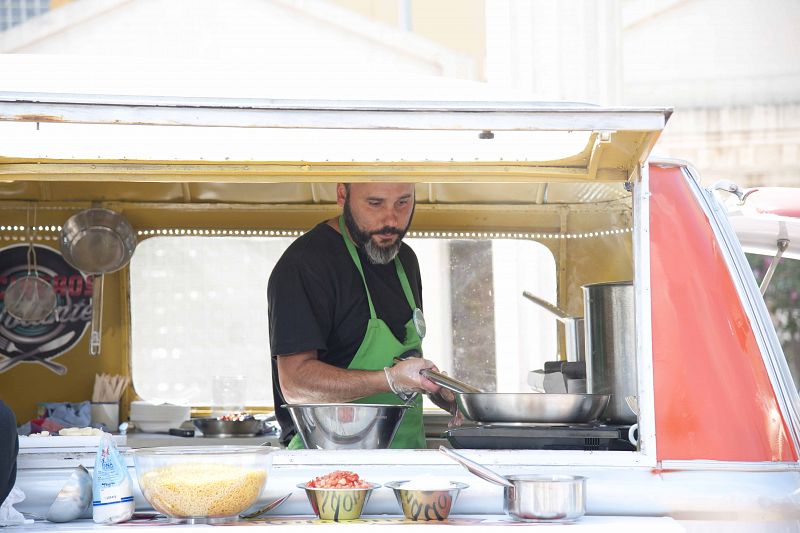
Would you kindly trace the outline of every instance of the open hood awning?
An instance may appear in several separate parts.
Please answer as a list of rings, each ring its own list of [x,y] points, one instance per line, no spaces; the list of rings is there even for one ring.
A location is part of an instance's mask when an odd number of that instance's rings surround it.
[[[580,104],[550,104],[523,102],[441,102],[289,100],[0,93],[0,132],[12,142],[0,146],[0,180],[144,181],[149,182],[326,182],[386,179],[435,183],[458,182],[626,181],[649,153],[670,115],[670,109],[601,108]]]

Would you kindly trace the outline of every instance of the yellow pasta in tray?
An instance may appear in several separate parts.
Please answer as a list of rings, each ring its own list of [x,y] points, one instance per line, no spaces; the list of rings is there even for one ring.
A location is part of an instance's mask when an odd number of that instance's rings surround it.
[[[266,471],[224,464],[206,463],[177,463],[176,464],[152,470],[141,476],[140,483],[143,493],[156,510],[170,516],[181,517],[225,517],[235,515],[246,509],[257,500],[266,477]]]

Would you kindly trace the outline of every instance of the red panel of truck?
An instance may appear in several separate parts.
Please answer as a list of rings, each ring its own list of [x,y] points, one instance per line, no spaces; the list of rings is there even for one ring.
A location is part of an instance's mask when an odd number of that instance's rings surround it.
[[[659,460],[796,461],[797,456],[783,419],[755,337],[708,219],[695,198],[680,168],[650,166],[650,205],[653,368],[654,375],[657,454]]]

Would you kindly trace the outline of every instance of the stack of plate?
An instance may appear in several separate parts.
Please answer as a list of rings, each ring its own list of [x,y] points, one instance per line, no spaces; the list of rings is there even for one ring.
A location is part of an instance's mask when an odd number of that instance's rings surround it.
[[[168,433],[170,428],[177,428],[185,421],[190,419],[190,407],[170,404],[166,403],[158,404],[152,402],[142,401],[132,401],[130,407],[130,413],[129,418],[141,432],[162,433]]]

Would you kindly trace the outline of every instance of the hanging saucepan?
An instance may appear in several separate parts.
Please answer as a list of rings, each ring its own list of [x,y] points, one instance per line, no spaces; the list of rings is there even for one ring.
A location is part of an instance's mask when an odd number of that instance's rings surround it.
[[[92,276],[93,285],[90,354],[96,356],[100,350],[104,274],[111,273],[123,268],[129,263],[136,246],[136,235],[130,223],[120,214],[106,208],[90,208],[73,215],[63,224],[60,241],[60,246],[63,257],[70,265],[83,272]]]
[[[475,422],[500,424],[509,423],[586,423],[596,420],[608,404],[610,395],[557,393],[500,393],[482,392],[478,389],[446,375],[424,368],[419,373],[437,384],[454,392],[457,405],[466,418]]]

